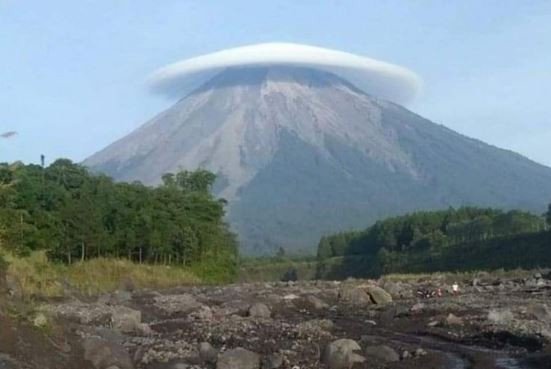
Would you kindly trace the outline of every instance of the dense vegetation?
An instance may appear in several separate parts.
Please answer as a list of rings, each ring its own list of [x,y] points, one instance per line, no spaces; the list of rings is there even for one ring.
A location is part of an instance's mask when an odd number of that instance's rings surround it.
[[[38,250],[45,250],[50,259],[67,263],[99,257],[125,258],[138,262],[186,265],[185,266],[216,264],[220,268],[233,268],[237,251],[236,239],[223,221],[225,201],[213,197],[209,191],[216,177],[212,173],[202,170],[166,174],[163,178],[163,184],[155,188],[145,186],[139,183],[115,183],[111,178],[101,175],[92,175],[82,166],[61,158],[47,167],[19,164],[0,164],[0,247],[15,254],[23,255]]]
[[[344,232],[321,238],[318,248],[318,257],[323,258],[356,254],[373,254],[379,252],[405,252],[415,250],[437,250],[459,244],[540,231],[545,229],[545,221],[541,217],[525,212],[515,210],[507,212],[494,209],[485,209],[466,207],[466,208],[443,210],[445,211],[420,212],[379,221],[364,231],[354,232]]]
[[[519,267],[537,266],[539,262],[551,264],[551,245],[549,238],[548,226],[551,222],[551,205],[545,218],[525,212],[515,210],[506,212],[501,210],[474,208],[449,209],[444,211],[420,212],[380,221],[363,231],[345,232],[321,238],[318,249],[319,274],[342,277],[348,275],[373,275],[389,272],[455,270],[474,268]],[[528,258],[521,256],[526,253]],[[522,243],[522,250],[518,249]]]

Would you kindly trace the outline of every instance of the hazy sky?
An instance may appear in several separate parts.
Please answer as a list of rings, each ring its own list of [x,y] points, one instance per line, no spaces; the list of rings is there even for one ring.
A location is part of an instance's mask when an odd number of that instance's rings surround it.
[[[517,151],[537,161],[551,166],[551,1],[484,0],[438,1],[405,0],[401,1],[333,0],[248,1],[120,0],[0,0],[0,132],[19,131],[17,136],[0,140],[0,161],[24,160],[38,162],[41,152],[49,159],[66,156],[78,162],[129,132],[172,103],[150,94],[145,87],[145,78],[157,68],[181,59],[240,45],[272,41],[306,43],[355,53],[402,65],[418,73],[424,80],[424,93],[408,108],[425,117],[468,135],[498,146]]]

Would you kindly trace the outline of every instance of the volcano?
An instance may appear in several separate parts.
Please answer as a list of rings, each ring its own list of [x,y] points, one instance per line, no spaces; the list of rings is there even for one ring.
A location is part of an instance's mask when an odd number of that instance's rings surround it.
[[[121,181],[139,181],[151,185],[160,183],[162,174],[183,169],[205,168],[217,174],[214,192],[229,201],[228,220],[239,236],[245,254],[267,254],[280,247],[290,250],[313,251],[321,235],[337,231],[365,227],[380,218],[422,209],[432,209],[473,205],[541,211],[551,197],[551,169],[513,152],[497,148],[455,132],[413,113],[400,105],[370,95],[336,74],[308,67],[273,65],[226,68],[163,112],[130,134],[90,157],[83,163],[93,170],[106,173]]]

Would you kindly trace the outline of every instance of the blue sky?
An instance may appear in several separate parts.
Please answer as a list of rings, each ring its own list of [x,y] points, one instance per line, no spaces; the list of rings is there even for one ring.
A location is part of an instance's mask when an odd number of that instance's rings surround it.
[[[19,136],[0,142],[0,161],[22,160],[36,163],[43,152],[48,159],[67,157],[79,161],[129,132],[173,103],[148,93],[144,79],[159,67],[178,60],[226,48],[260,42],[278,41],[304,43],[347,51],[406,66],[420,75],[424,81],[424,92],[409,108],[417,113],[460,132],[498,146],[519,152],[539,162],[551,165],[551,1],[468,0],[432,1],[410,0],[397,1],[337,0],[268,1],[100,0],[0,0],[0,132],[16,130]]]

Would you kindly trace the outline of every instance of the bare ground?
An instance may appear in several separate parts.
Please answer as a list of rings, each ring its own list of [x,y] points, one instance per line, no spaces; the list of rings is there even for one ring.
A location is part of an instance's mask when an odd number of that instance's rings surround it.
[[[322,281],[286,282],[181,288],[165,291],[123,291],[86,301],[71,299],[43,304],[31,318],[23,321],[11,318],[6,307],[0,321],[0,368],[126,368],[217,368],[216,360],[206,360],[198,351],[200,342],[208,342],[221,356],[225,351],[241,347],[256,353],[264,368],[268,362],[281,368],[329,368],[323,354],[329,343],[341,338],[353,339],[361,348],[357,353],[365,358],[365,362],[353,364],[352,368],[413,368],[486,369],[551,368],[551,282],[543,276],[498,278],[487,273],[475,280],[459,280],[460,294],[452,295],[450,283],[437,276],[428,279],[393,282],[387,280],[331,282]],[[379,300],[367,291],[375,284],[392,294],[393,302]],[[423,298],[417,295],[418,290],[434,291],[442,289],[442,297]],[[92,350],[86,342],[91,339],[101,340],[109,350]],[[35,328],[37,315],[48,317],[48,328]],[[263,303],[269,311],[257,307],[251,310],[251,305]],[[268,356],[282,360],[267,361]]]

